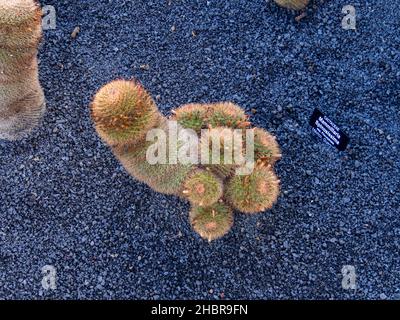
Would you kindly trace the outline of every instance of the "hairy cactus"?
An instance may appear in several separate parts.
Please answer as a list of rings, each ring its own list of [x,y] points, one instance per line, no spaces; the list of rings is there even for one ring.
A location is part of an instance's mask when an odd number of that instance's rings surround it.
[[[297,10],[301,10],[303,9],[309,4],[310,0],[273,0],[280,6],[288,9]]]
[[[229,232],[233,225],[234,218],[233,213],[231,208],[223,203],[218,202],[213,205],[208,207],[192,207],[191,211],[189,216],[190,222],[194,230],[203,238],[210,241],[220,238],[225,235]]]
[[[243,159],[248,145],[242,138],[248,134],[246,130],[250,125],[244,111],[232,103],[198,104],[190,104],[177,109],[172,118],[178,121],[174,125],[160,114],[154,101],[141,85],[134,81],[116,80],[106,85],[97,92],[91,105],[91,113],[98,134],[107,143],[127,171],[138,180],[144,182],[156,191],[182,197],[190,202],[192,207],[189,217],[194,230],[203,238],[212,241],[225,235],[233,225],[233,209],[246,213],[260,212],[270,208],[275,203],[279,193],[279,182],[272,167],[281,156],[281,152],[276,140],[272,135],[260,128],[247,129],[254,130],[254,153],[255,171],[245,176],[235,175],[243,163],[235,163],[237,154]],[[182,136],[185,128],[195,130],[195,163],[186,164],[173,160],[175,155],[180,154],[180,141],[175,144],[171,141]],[[165,152],[165,163],[157,158]],[[158,149],[160,143],[166,147]],[[157,141],[150,142],[155,136]]]
[[[96,129],[99,135],[107,144],[117,147],[128,147],[135,144],[139,141],[143,140],[148,130],[158,125],[160,122],[161,117],[154,101],[144,88],[140,84],[133,81],[117,80],[107,84],[98,91],[91,106],[92,116],[96,125]]]
[[[111,148],[126,170],[138,180],[147,184],[157,192],[168,194],[180,194],[183,181],[192,167],[188,165],[159,163],[151,164],[147,161],[147,151],[151,144],[146,140],[146,136],[150,129],[157,128],[163,129],[168,134],[167,120],[158,112],[156,104],[146,90],[137,81],[117,80],[103,86],[95,96],[91,106],[92,117],[99,135]]]
[[[207,170],[195,169],[185,180],[183,193],[186,198],[193,204],[199,206],[210,206],[217,202],[222,196],[223,192],[223,185],[222,180]]]
[[[45,111],[45,101],[43,91],[39,83],[38,74],[37,52],[42,33],[41,24],[41,10],[37,2],[33,0],[0,0],[0,139],[14,140],[22,138],[34,128],[37,126]]]
[[[237,166],[234,162],[234,132],[232,128],[220,127],[213,128],[203,131],[200,140],[200,148],[202,159],[202,163],[210,170],[223,178],[233,175]]]
[[[279,181],[277,177],[270,167],[265,167],[261,168],[256,168],[253,173],[247,176],[234,176],[227,183],[225,195],[227,201],[236,209],[244,213],[256,213],[264,211],[271,208],[276,201],[279,194]]]
[[[255,160],[259,163],[257,164],[269,165],[273,166],[281,157],[281,151],[278,143],[277,142],[275,137],[266,131],[260,128],[254,128],[254,144]]]
[[[250,124],[244,111],[238,106],[229,102],[220,102],[222,103],[202,104],[187,104],[173,111],[173,119],[179,122],[183,127],[195,130],[198,134],[203,129],[219,127],[242,128],[247,128]]]
[[[137,141],[137,143],[131,144],[130,148],[114,148],[114,153],[128,172],[138,180],[145,183],[156,191],[164,194],[181,195],[182,186],[187,176],[192,169],[191,165],[163,163],[150,164],[147,158],[147,151],[152,144],[143,138],[141,141]],[[162,119],[159,123],[159,128],[166,132],[167,137],[169,130],[166,119]],[[168,140],[166,140],[166,144],[168,144]]]

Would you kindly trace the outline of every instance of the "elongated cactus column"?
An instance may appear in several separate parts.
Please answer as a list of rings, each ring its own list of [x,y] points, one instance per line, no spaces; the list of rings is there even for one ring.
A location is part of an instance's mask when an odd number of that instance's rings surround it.
[[[40,41],[42,32],[41,21],[41,9],[37,2],[33,0],[0,0],[0,139],[15,140],[22,138],[38,125],[45,111],[45,101],[44,94],[39,82],[37,57],[38,45]]]
[[[156,191],[162,193],[180,195],[183,181],[191,169],[189,165],[160,163],[150,164],[147,158],[147,151],[152,143],[146,141],[146,136],[150,129],[161,129],[168,134],[167,119],[160,114],[154,100],[140,84],[134,81],[116,80],[102,87],[97,93],[91,106],[92,117],[97,131],[102,140],[107,143],[127,171],[138,180],[147,184]]]

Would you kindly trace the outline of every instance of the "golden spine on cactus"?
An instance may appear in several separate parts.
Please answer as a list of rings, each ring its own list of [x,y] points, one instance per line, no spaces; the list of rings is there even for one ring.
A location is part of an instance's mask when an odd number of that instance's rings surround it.
[[[228,102],[219,102],[221,103],[201,104],[186,104],[173,111],[172,119],[178,121],[183,127],[195,130],[198,134],[203,129],[219,127],[242,128],[247,128],[250,124],[248,120],[248,117],[242,109],[235,104]]]
[[[37,126],[45,111],[45,101],[43,92],[38,79],[37,52],[38,45],[41,37],[41,9],[37,2],[33,0],[0,0],[0,139],[14,140],[22,138],[34,128]]]
[[[288,9],[297,10],[301,10],[303,9],[309,4],[310,0],[273,0],[280,6]]]
[[[168,155],[166,158],[166,163],[158,163],[152,164],[148,161],[147,152],[154,142],[150,142],[143,138],[143,140],[137,142],[137,144],[127,149],[117,148],[113,148],[114,153],[126,170],[130,174],[138,180],[147,184],[155,191],[165,194],[181,195],[182,186],[188,174],[192,169],[192,165],[186,165],[178,163],[174,164],[168,163]],[[165,132],[165,135],[168,140],[169,134],[169,127],[165,118],[162,117],[158,128]],[[167,139],[165,145],[169,144]]]
[[[230,207],[225,204],[221,202],[219,202],[207,207],[193,206],[190,212],[189,217],[192,227],[202,238],[207,240],[210,242],[214,240],[222,237],[228,233],[231,229],[233,225],[234,219],[233,211]]]
[[[134,145],[139,141],[143,140],[148,130],[155,126],[159,123],[161,117],[154,101],[145,89],[138,83],[134,81],[120,80],[115,80],[105,85],[97,92],[91,106],[91,113],[97,131],[100,137],[109,145],[122,147]]]
[[[265,166],[269,165],[273,166],[276,162],[281,159],[281,151],[278,143],[275,137],[268,132],[260,128],[254,128],[254,147],[255,159],[257,163]]]
[[[241,135],[237,135],[234,129],[223,127],[217,127],[203,130],[200,139],[200,145],[201,163],[210,170],[223,178],[225,178],[234,174],[235,170],[238,166],[234,161],[238,158],[235,154],[239,154],[243,155],[243,147],[241,137]]]
[[[231,178],[228,182],[226,186],[225,199],[236,209],[244,213],[256,213],[264,211],[271,208],[276,202],[279,195],[279,180],[271,167],[258,167],[249,176],[240,176],[238,175]]]
[[[29,48],[36,49],[42,34],[41,20],[42,14],[41,10],[37,2],[33,0],[0,0],[0,36],[1,40],[0,45],[1,48],[17,49],[20,48]]]
[[[207,170],[200,169],[196,169],[189,174],[184,183],[184,189],[181,193],[193,204],[199,206],[208,206],[212,205],[218,201],[222,197],[223,193],[223,183],[221,179],[211,172]]]

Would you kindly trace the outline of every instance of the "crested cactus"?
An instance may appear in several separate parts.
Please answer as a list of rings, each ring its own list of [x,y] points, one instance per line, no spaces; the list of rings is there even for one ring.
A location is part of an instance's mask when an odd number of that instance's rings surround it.
[[[41,22],[41,10],[37,2],[33,0],[0,0],[0,139],[13,140],[22,138],[38,125],[45,111],[45,100],[43,92],[38,79],[38,72],[37,53],[42,31]]]
[[[295,10],[301,10],[303,9],[309,4],[310,0],[273,0],[280,6],[288,9]]]
[[[233,213],[231,208],[223,203],[218,202],[213,205],[206,207],[192,207],[189,216],[190,222],[194,230],[203,238],[210,241],[220,238],[225,235],[229,232],[233,225],[234,218]]]
[[[244,213],[255,213],[264,211],[271,208],[277,200],[279,193],[279,181],[277,177],[270,167],[265,167],[261,168],[256,168],[253,173],[247,176],[234,176],[227,182],[225,196],[227,201],[236,209]]]
[[[195,169],[185,180],[184,185],[184,189],[182,192],[187,199],[193,204],[199,206],[210,206],[217,202],[221,198],[223,194],[223,184],[222,180],[207,170]]]
[[[217,239],[228,233],[234,223],[233,209],[246,213],[256,213],[271,208],[276,201],[279,193],[279,182],[272,167],[281,156],[279,145],[271,134],[259,128],[248,129],[250,125],[248,118],[240,107],[231,103],[191,104],[176,109],[172,118],[177,127],[170,126],[171,122],[160,114],[154,101],[141,85],[134,81],[117,80],[106,85],[97,92],[91,105],[91,113],[98,134],[111,148],[115,155],[129,173],[138,180],[145,183],[158,192],[179,196],[189,201],[192,207],[189,217],[192,227],[201,237],[210,241]],[[184,129],[192,129],[196,138],[195,159],[201,161],[189,164],[173,160],[173,156],[178,154],[181,146],[179,142],[170,150],[170,142],[181,135]],[[237,153],[243,158],[248,145],[242,142],[247,129],[254,130],[254,154],[255,170],[246,176],[238,175],[236,170],[244,165],[235,162]],[[149,156],[154,150],[154,145],[151,141],[154,132],[160,129],[163,135],[157,136],[157,145],[160,141],[165,145],[165,149],[156,149],[157,157],[168,149],[166,162],[150,161]],[[239,137],[239,143],[235,140]]]

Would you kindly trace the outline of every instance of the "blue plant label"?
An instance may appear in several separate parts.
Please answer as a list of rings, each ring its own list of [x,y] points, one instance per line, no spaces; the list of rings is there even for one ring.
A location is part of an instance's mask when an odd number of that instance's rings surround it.
[[[335,123],[326,116],[319,110],[315,109],[310,119],[310,124],[312,127],[314,133],[327,143],[337,148],[338,150],[343,151],[347,148],[350,139]]]

